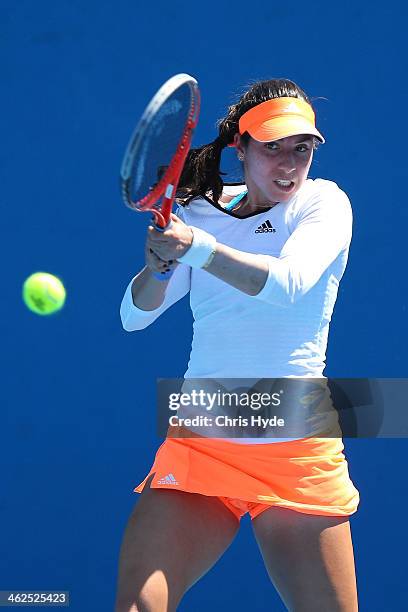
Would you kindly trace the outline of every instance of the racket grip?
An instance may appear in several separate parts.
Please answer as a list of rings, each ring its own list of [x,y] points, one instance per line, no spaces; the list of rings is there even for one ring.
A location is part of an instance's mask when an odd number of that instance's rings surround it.
[[[168,280],[172,275],[174,271],[175,270],[169,270],[171,271],[161,273],[155,272],[153,272],[153,277],[158,280],[162,281],[164,280]]]
[[[167,272],[160,272],[162,273],[154,272],[153,274],[154,278],[161,281],[166,280],[168,280],[172,275],[174,271],[175,270],[170,270]],[[166,226],[162,227],[155,223],[155,229],[160,232],[163,232],[171,227],[172,223],[171,219],[170,219]],[[152,218],[154,222],[155,221],[155,217],[153,216]]]
[[[170,219],[169,221],[165,227],[162,227],[155,223],[155,226],[154,226],[157,231],[162,232],[166,231],[168,229],[172,226],[172,222]],[[154,216],[153,219],[155,222]]]

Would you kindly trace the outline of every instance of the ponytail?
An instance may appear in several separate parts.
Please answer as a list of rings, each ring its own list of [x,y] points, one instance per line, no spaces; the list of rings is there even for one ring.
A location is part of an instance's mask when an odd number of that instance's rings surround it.
[[[223,150],[227,144],[218,136],[213,142],[189,151],[179,183],[178,192],[178,199],[182,201],[187,198],[189,199],[193,196],[204,195],[208,192],[212,192],[212,199],[217,202],[222,193],[223,185],[220,170],[221,155]]]

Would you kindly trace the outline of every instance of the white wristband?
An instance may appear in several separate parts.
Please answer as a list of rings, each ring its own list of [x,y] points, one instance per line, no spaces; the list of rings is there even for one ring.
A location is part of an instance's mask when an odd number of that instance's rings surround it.
[[[189,226],[193,232],[193,240],[192,244],[186,253],[177,259],[178,262],[187,264],[193,268],[202,268],[209,264],[213,257],[216,249],[216,238],[212,235],[194,226]]]

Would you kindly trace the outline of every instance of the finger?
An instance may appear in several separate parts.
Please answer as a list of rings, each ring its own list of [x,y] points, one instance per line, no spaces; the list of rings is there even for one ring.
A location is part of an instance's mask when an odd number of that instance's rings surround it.
[[[174,268],[174,263],[170,264],[167,260],[163,260],[151,249],[149,249],[148,252],[146,259],[149,263],[149,264],[153,265],[157,268],[162,269],[172,264]]]
[[[162,233],[158,232],[156,228],[154,226],[150,225],[149,227],[148,225],[148,236],[150,240],[154,240],[153,239],[158,237],[159,239],[162,238]]]
[[[153,245],[149,245],[149,252],[150,252],[155,255],[154,256],[163,261],[166,261],[166,258],[162,256],[160,249],[161,248],[158,248]]]
[[[170,259],[175,259],[175,246],[169,242],[153,241],[147,240],[147,246],[152,249],[157,256],[166,262]]]
[[[164,263],[157,264],[156,262],[151,260],[147,260],[146,263],[149,268],[157,272],[161,272],[166,270],[170,268]]]
[[[150,225],[148,228],[148,238],[154,242],[167,242],[169,238],[173,236],[173,233],[170,226],[167,226],[165,230],[160,230],[155,226]]]
[[[168,226],[164,229],[160,229],[158,226],[150,225],[148,227],[149,234],[156,237],[161,237],[171,228]]]
[[[153,249],[149,248],[149,252],[151,259],[159,263],[161,262],[164,263],[168,263],[160,257]]]

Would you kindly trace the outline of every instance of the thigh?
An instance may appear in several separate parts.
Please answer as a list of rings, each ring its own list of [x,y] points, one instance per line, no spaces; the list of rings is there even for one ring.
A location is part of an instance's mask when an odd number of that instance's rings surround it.
[[[120,553],[116,612],[139,610],[135,602],[145,601],[139,608],[145,610],[175,610],[184,593],[202,576],[210,569],[232,542],[239,528],[239,521],[224,505],[219,499],[187,492],[162,489],[149,489],[149,481],[128,521],[123,540]]]
[[[299,513],[288,509],[273,507],[259,514],[253,521],[253,529],[270,577],[288,609],[294,612],[354,612],[358,611],[354,558],[350,527],[348,517],[335,517],[321,516]]]

